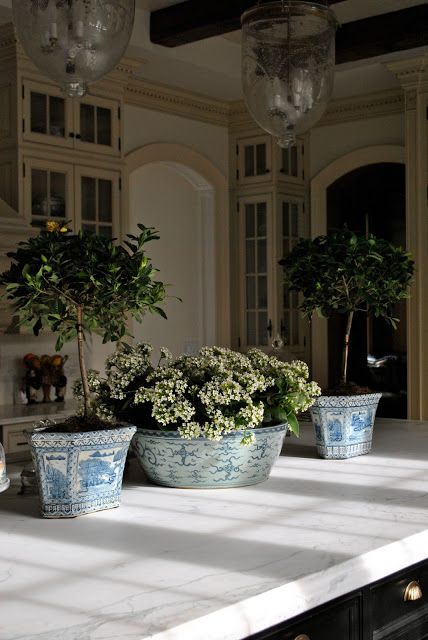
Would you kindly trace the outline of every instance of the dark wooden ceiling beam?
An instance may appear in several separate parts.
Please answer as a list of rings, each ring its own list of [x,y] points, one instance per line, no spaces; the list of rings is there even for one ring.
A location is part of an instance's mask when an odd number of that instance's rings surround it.
[[[428,4],[422,4],[416,6],[347,23],[339,28],[336,41],[336,58],[337,64],[373,57],[397,51],[420,47],[428,44]],[[255,4],[253,0],[216,0],[212,2],[197,0],[186,0],[188,1],[151,13],[151,41],[165,46],[173,47],[232,31],[240,28],[240,17],[243,11]],[[330,0],[331,5],[341,0]]]
[[[153,43],[169,47],[174,47],[199,40],[231,32],[241,28],[240,18],[243,12],[256,4],[256,0],[187,0],[178,4],[155,11],[151,13],[151,39]],[[330,4],[334,4],[342,0],[330,0]],[[320,4],[326,4],[328,0],[321,0]],[[261,0],[262,5],[270,0]]]

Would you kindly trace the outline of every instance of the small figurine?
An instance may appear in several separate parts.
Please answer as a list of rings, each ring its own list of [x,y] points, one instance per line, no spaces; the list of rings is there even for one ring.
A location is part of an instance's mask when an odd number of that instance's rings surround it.
[[[43,398],[42,402],[46,403],[51,402],[50,393],[51,387],[53,382],[51,358],[50,356],[45,354],[41,356],[40,360],[41,364],[41,378],[42,382]]]
[[[55,389],[56,395],[55,402],[64,402],[67,382],[67,378],[64,374],[64,370],[63,368],[65,363],[68,359],[68,355],[62,356],[58,354],[51,357],[51,363],[52,383]]]
[[[25,392],[28,404],[34,404],[38,402],[38,396],[37,392],[41,387],[42,383],[41,364],[40,359],[32,353],[29,353],[24,356],[23,360],[27,370],[24,378]]]

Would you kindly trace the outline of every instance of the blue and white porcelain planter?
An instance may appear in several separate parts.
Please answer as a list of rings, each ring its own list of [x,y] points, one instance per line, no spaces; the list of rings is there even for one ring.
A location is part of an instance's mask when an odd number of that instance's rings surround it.
[[[202,437],[191,440],[182,439],[177,431],[163,431],[138,429],[133,440],[133,447],[140,464],[149,479],[156,484],[173,487],[204,489],[238,487],[260,483],[268,478],[272,468],[280,453],[287,429],[285,424],[248,430],[247,433],[254,432],[256,439],[254,444],[247,446],[239,444],[245,432],[241,431],[225,435],[221,441],[213,441]]]
[[[126,425],[109,430],[75,433],[47,432],[45,427],[26,432],[30,446],[38,482],[41,512],[43,517],[52,518],[69,518],[101,510],[119,507],[123,473],[128,447],[137,427]]]
[[[371,449],[374,420],[378,404],[382,394],[378,393],[344,396],[319,396],[310,410],[314,426],[318,453],[320,457],[328,459],[345,459],[369,453]]]

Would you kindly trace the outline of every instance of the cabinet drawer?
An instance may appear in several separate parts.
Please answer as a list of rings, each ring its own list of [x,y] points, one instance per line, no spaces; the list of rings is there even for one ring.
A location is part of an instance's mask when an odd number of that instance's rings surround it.
[[[402,617],[406,617],[428,606],[428,564],[407,570],[384,582],[371,588],[372,616],[372,624],[374,630],[379,629],[394,622]],[[423,596],[416,600],[410,601],[404,601],[404,595],[407,587],[413,580],[419,583]]]
[[[30,449],[24,434],[24,429],[29,429],[33,426],[34,422],[14,424],[4,425],[0,427],[1,437],[5,452],[9,459],[16,459],[20,456],[29,457]]]
[[[359,640],[360,636],[360,598],[356,596],[341,602],[335,605],[325,607],[314,612],[301,617],[299,621],[290,623],[286,623],[268,631],[263,635],[253,637],[265,640]]]

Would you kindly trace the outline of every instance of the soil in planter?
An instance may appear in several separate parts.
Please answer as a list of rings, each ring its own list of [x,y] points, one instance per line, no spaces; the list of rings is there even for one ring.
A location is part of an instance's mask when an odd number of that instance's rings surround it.
[[[47,433],[74,433],[91,432],[103,430],[111,430],[117,428],[118,424],[103,420],[93,415],[85,417],[84,416],[72,415],[63,422],[49,427],[44,431]]]
[[[362,386],[352,383],[346,383],[348,384],[336,386],[338,387],[323,389],[322,392],[322,396],[343,396],[360,395],[376,393],[368,387]]]

